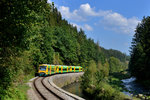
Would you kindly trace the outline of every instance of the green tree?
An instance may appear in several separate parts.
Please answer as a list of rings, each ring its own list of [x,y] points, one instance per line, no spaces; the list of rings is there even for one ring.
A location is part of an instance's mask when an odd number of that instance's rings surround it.
[[[110,57],[109,61],[110,73],[117,72],[119,72],[121,69],[121,64],[120,60],[114,57]]]
[[[94,86],[96,84],[94,84],[96,80],[95,79],[95,75],[97,71],[97,67],[95,61],[93,60],[92,59],[89,63],[89,69],[88,69],[90,73],[91,73],[89,78],[90,78],[91,85]]]
[[[94,60],[92,60],[89,62],[89,66],[87,67],[86,67],[84,75],[82,77],[82,84],[81,82],[83,91],[85,91],[91,94],[93,94],[95,87],[97,84],[95,83],[97,82],[96,79],[95,75],[96,77],[97,68],[96,64]]]
[[[101,50],[102,50],[104,54],[107,58],[108,60],[111,56],[112,57],[118,58],[121,62],[129,61],[130,57],[131,56],[126,55],[126,54],[121,52],[117,50],[110,49],[108,50],[102,47],[101,46]]]
[[[53,60],[53,64],[60,65],[64,64],[63,63],[60,59],[59,53],[54,53]]]
[[[36,73],[38,69],[38,65],[43,63],[52,64],[78,65],[82,66],[86,69],[84,77],[85,82],[86,82],[84,86],[89,86],[93,88],[96,83],[97,85],[97,80],[99,76],[106,77],[108,76],[109,65],[103,52],[98,43],[95,43],[93,39],[87,38],[83,30],[78,31],[76,27],[68,23],[68,21],[62,18],[61,14],[54,5],[54,3],[51,4],[47,3],[47,0],[1,0],[0,3],[1,10],[0,23],[0,71],[1,75],[0,86],[0,97],[11,97],[9,89],[10,87],[14,87],[18,84],[22,84],[23,78],[24,77],[32,72],[28,70],[31,70]],[[95,65],[100,61],[101,65]]]
[[[131,58],[129,64],[129,69],[132,75],[136,77],[137,79],[141,81],[145,81],[150,82],[149,80],[150,78],[150,61],[149,63],[150,59],[150,17],[148,16],[149,17],[144,17],[142,21],[138,24],[136,28],[134,37],[133,37],[131,50],[130,55],[131,53]]]

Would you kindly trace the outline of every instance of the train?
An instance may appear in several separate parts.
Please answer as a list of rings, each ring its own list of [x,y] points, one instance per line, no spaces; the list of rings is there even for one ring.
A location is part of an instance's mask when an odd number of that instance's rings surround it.
[[[59,65],[55,65],[45,64],[41,64],[39,65],[38,74],[37,72],[38,76],[48,76],[53,74],[62,73],[77,72],[82,72],[83,70],[84,69],[80,66],[73,66]]]

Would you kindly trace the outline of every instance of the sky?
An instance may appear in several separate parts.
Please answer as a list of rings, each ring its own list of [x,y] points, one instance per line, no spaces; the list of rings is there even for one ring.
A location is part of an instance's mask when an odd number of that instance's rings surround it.
[[[71,24],[78,27],[78,31],[81,27],[83,29],[88,38],[92,38],[95,42],[99,42],[100,46],[101,46],[107,49],[113,49],[118,50],[129,55],[129,53],[133,36],[135,33],[135,29],[139,22],[140,23],[143,18],[143,16],[150,16],[150,8],[149,3],[150,5],[150,0],[48,0],[49,3],[54,2],[55,5],[61,13],[63,18],[67,20]]]

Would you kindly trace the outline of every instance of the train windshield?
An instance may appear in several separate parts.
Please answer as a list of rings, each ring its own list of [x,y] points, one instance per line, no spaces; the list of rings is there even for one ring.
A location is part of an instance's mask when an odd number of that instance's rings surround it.
[[[46,70],[46,66],[40,66],[40,70],[45,71]]]

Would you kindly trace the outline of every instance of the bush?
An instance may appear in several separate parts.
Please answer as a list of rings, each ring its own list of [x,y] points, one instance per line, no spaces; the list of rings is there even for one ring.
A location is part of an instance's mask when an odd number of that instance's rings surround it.
[[[128,98],[123,94],[119,91],[113,88],[107,83],[108,79],[109,69],[109,65],[107,61],[106,61],[103,66],[99,61],[98,63],[98,67],[96,64],[93,60],[91,61],[90,61],[88,69],[87,67],[83,76],[82,75],[82,80],[81,84],[83,91],[83,93],[91,99],[97,100],[101,99],[99,100],[125,100],[123,99]]]
[[[99,91],[97,95],[96,99],[107,100],[124,100],[125,99],[125,95],[124,95],[110,86],[109,84],[102,82],[97,86],[96,91],[98,90]]]

